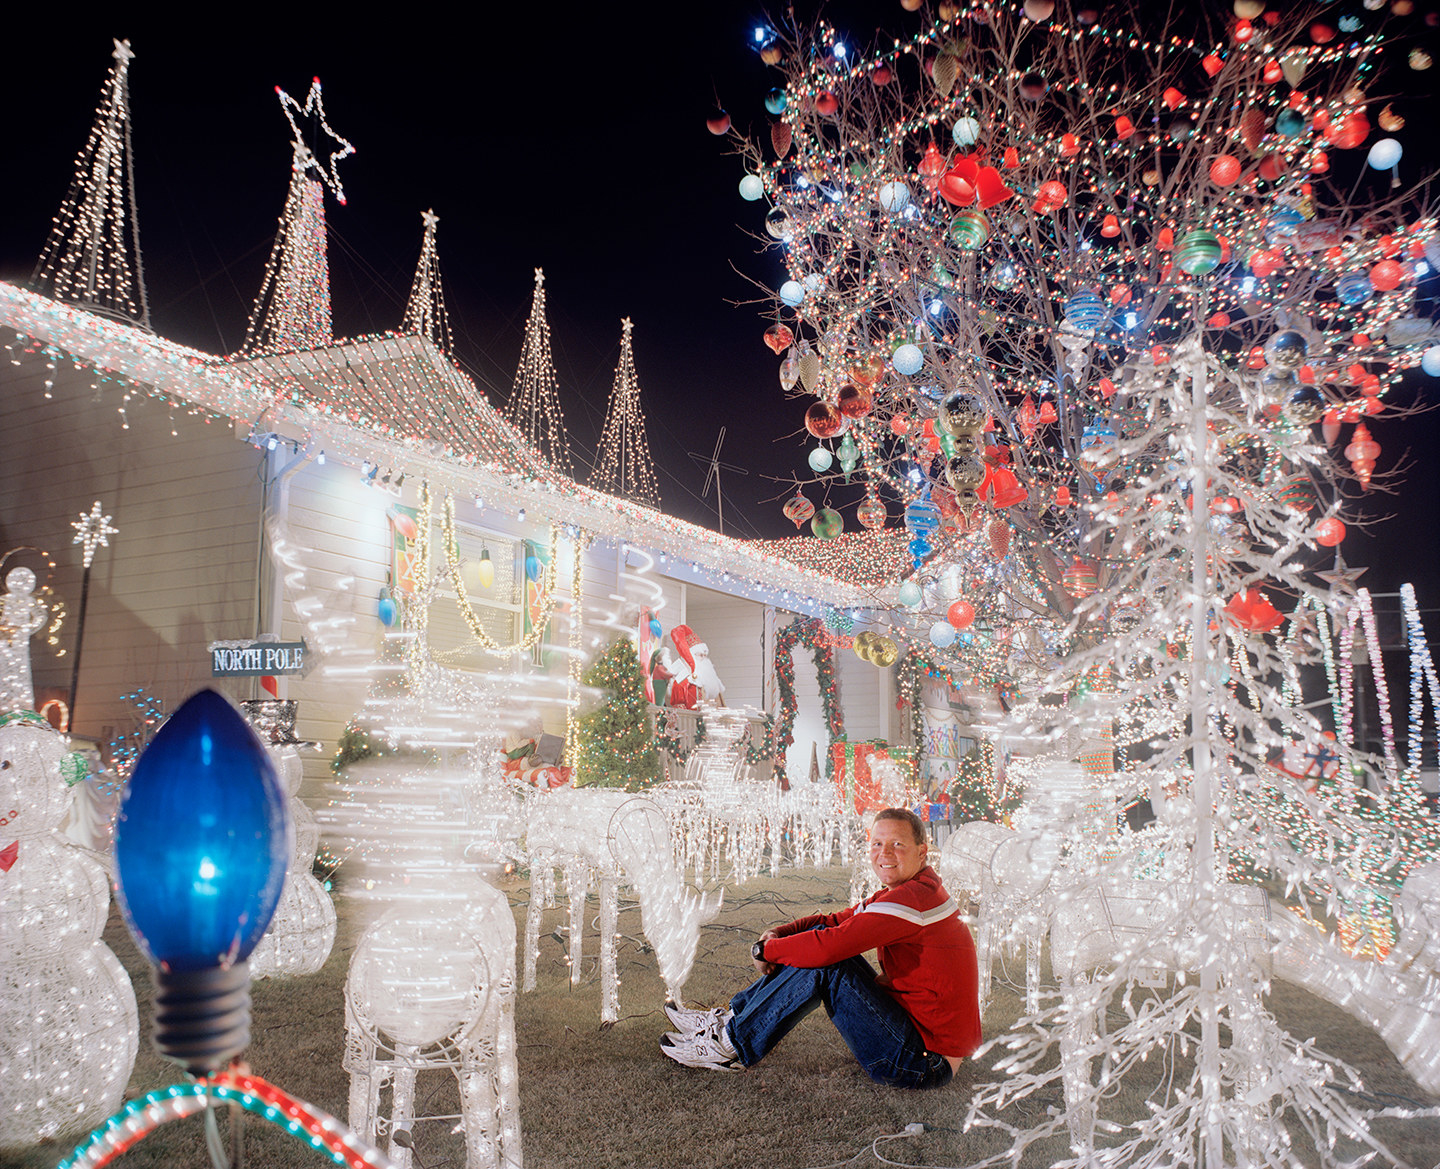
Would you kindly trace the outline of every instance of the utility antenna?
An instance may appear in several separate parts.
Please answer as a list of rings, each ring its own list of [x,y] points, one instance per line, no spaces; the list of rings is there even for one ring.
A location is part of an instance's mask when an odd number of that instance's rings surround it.
[[[727,429],[721,426],[713,452],[708,458],[695,452],[687,452],[696,462],[708,464],[708,469],[702,490],[702,498],[708,495],[713,484],[715,490],[719,532],[723,535],[723,500],[720,482],[720,473],[722,469],[731,473],[746,475],[750,472],[746,468],[720,460],[719,456]]]

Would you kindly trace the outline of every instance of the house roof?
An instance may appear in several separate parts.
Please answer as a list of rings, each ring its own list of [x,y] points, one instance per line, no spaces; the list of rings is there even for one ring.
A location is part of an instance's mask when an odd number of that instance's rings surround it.
[[[249,378],[267,393],[311,416],[335,421],[379,436],[419,443],[448,457],[500,467],[506,471],[544,478],[555,475],[541,456],[429,339],[414,335],[383,335],[339,343],[325,348],[225,361],[225,366]]]
[[[782,542],[737,540],[651,508],[577,484],[550,466],[427,338],[390,335],[350,341],[315,350],[240,359],[222,358],[0,281],[0,324],[165,398],[204,408],[241,424],[270,430],[357,467],[367,460],[425,477],[436,490],[483,496],[498,506],[535,509],[539,515],[599,537],[654,550],[689,566],[685,579],[730,593],[765,595],[785,607],[804,610],[820,606],[868,607],[876,604],[874,578],[851,578],[823,561],[808,563]]]

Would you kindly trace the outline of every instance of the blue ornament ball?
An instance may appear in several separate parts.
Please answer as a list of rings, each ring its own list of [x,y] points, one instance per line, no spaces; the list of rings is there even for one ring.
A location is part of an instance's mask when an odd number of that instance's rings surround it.
[[[1426,348],[1421,359],[1421,368],[1428,375],[1432,377],[1440,377],[1440,344]]]
[[[1093,289],[1083,288],[1073,293],[1066,301],[1064,312],[1065,319],[1080,332],[1090,332],[1104,325],[1107,314],[1105,303]]]
[[[904,522],[907,530],[918,536],[927,536],[939,527],[941,517],[938,508],[927,495],[916,499],[907,506],[904,513]]]
[[[919,585],[913,580],[908,580],[902,583],[898,591],[898,598],[901,604],[912,608],[918,606],[922,599],[922,591]]]
[[[1361,304],[1368,300],[1374,291],[1374,286],[1365,272],[1350,272],[1339,278],[1336,283],[1336,295],[1344,304],[1353,306]]]
[[[929,637],[932,644],[938,648],[948,648],[956,642],[957,630],[947,621],[938,621],[933,623],[929,631]]]
[[[1293,137],[1299,134],[1304,130],[1307,123],[1305,117],[1294,109],[1286,108],[1276,115],[1275,126],[1276,132],[1286,137]]]

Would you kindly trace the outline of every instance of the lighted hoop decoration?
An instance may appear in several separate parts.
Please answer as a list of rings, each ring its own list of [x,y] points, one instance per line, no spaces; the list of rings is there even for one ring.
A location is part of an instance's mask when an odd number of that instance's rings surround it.
[[[143,1140],[163,1124],[204,1112],[214,1102],[233,1103],[276,1125],[348,1169],[389,1169],[391,1162],[381,1152],[365,1144],[342,1122],[257,1076],[226,1071],[209,1078],[157,1090],[132,1101],[92,1133],[57,1169],[98,1169]]]

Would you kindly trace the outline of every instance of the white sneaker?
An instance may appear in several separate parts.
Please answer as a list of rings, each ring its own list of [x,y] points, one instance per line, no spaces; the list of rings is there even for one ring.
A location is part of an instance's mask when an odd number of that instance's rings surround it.
[[[661,1050],[669,1058],[680,1065],[688,1067],[738,1072],[746,1069],[728,1042],[722,1043],[711,1035],[702,1033],[687,1037],[679,1043],[671,1044],[661,1043]]]
[[[718,1018],[727,1008],[714,1008],[706,1010],[687,1009],[667,1002],[663,1008],[672,1025],[682,1034],[693,1034],[712,1029]]]

